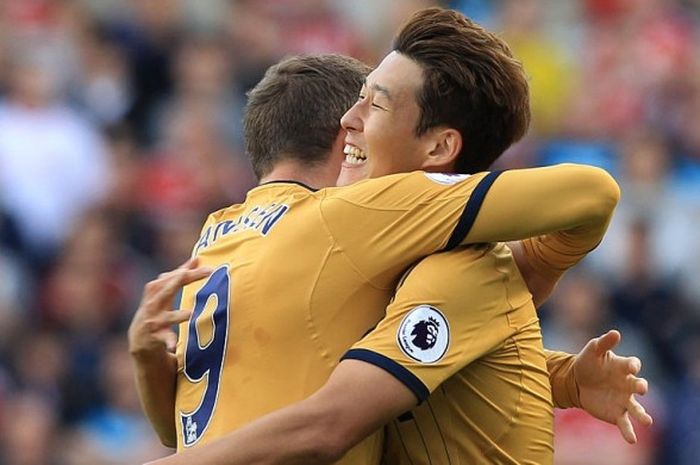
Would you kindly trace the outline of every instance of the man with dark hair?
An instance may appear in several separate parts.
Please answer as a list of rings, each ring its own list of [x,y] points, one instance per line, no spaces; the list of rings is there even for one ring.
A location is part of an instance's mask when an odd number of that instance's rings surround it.
[[[361,87],[365,77],[372,69],[355,59],[338,55],[324,55],[285,60],[271,67],[258,85],[248,93],[248,100],[244,122],[246,149],[258,179],[266,177],[276,164],[288,157],[310,169],[319,169],[325,162],[338,136],[340,118],[357,99],[357,90]],[[339,164],[335,164],[328,178],[336,178]],[[310,131],[309,122],[316,122]]]
[[[205,264],[225,262],[202,285],[185,287],[183,302],[195,309],[179,346],[183,359],[177,388],[178,440],[182,448],[212,439],[266,412],[304,397],[322,385],[341,354],[375,322],[401,271],[431,251],[455,250],[423,261],[405,278],[384,322],[347,354],[326,385],[307,401],[254,423],[231,441],[226,437],[167,460],[169,464],[196,459],[203,463],[324,463],[337,459],[372,430],[426,398],[429,391],[466,365],[476,352],[453,354],[450,347],[464,347],[464,339],[473,335],[474,326],[456,324],[457,332],[450,333],[448,320],[469,312],[487,319],[474,322],[483,329],[491,317],[497,324],[485,340],[499,339],[506,344],[495,347],[478,346],[484,355],[500,349],[506,364],[519,367],[506,372],[499,389],[514,391],[510,378],[528,378],[514,389],[531,396],[525,411],[544,405],[544,429],[551,428],[551,419],[546,372],[534,307],[507,249],[502,245],[455,249],[461,244],[508,240],[557,231],[563,232],[533,239],[523,252],[531,265],[542,266],[549,284],[595,245],[605,230],[619,193],[613,181],[599,169],[566,167],[458,176],[418,173],[389,176],[339,189],[314,192],[303,186],[282,184],[286,178],[318,184],[323,176],[301,171],[304,163],[285,153],[263,178],[263,187],[252,191],[246,203],[212,214],[194,251]],[[401,171],[401,158],[385,160],[380,134],[403,136],[404,165],[429,170],[452,168],[464,142],[460,131],[443,122],[416,135],[417,103],[423,72],[418,63],[399,55],[389,56],[369,78],[359,101],[342,123],[348,131],[344,169],[360,168],[374,175]],[[177,286],[201,277],[204,272],[192,263],[152,284],[138,313],[159,315]],[[468,291],[475,291],[477,306],[468,312],[451,308],[465,301],[453,278],[433,274],[446,263],[461,263],[468,268],[457,273],[461,280],[476,270],[494,280],[483,293],[475,280],[466,280]],[[431,353],[413,352],[415,344],[386,345],[385,331],[408,335],[423,322],[432,323],[432,336],[417,348]],[[344,457],[344,463],[377,463],[379,438],[375,435]],[[276,283],[296,282],[284,295],[259,279],[274,279]],[[551,432],[545,431],[536,453],[551,454]],[[439,289],[412,294],[427,275]],[[494,225],[483,220],[486,209],[496,209]],[[131,347],[137,360],[152,351]],[[640,390],[634,386],[615,391],[627,396]],[[148,417],[168,419],[168,414],[152,410]],[[449,299],[438,303],[434,294],[445,291]],[[271,433],[275,448],[259,439]],[[567,360],[564,369],[570,376],[574,360]],[[520,422],[531,428],[532,419],[520,418]],[[163,344],[154,336],[151,350]],[[518,359],[520,349],[528,351],[527,358]],[[387,69],[402,79],[391,81]],[[160,329],[174,320],[163,318]],[[149,377],[141,365],[138,376]],[[216,305],[207,306],[214,295]]]
[[[415,130],[418,137],[439,126],[447,126],[457,129],[466,141],[457,157],[456,172],[471,173],[486,170],[507,148],[526,134],[530,120],[529,91],[527,81],[520,62],[514,58],[510,49],[500,38],[456,12],[447,10],[428,9],[421,12],[399,32],[394,41],[392,50],[420,65],[423,72],[423,84],[416,98],[421,112]]]
[[[400,31],[394,40],[393,48],[380,65],[382,83],[374,82],[362,89],[361,98],[371,96],[373,109],[378,110],[378,116],[369,123],[381,125],[391,122],[391,128],[383,126],[364,128],[365,148],[351,144],[346,148],[353,156],[345,165],[338,184],[345,185],[365,178],[414,169],[424,169],[444,161],[442,157],[449,155],[454,159],[454,172],[470,174],[485,170],[510,146],[526,134],[530,119],[529,96],[527,78],[520,62],[516,60],[503,40],[455,11],[433,8],[420,11]],[[349,139],[352,143],[353,113],[345,114],[343,126],[351,132]],[[406,151],[405,138],[417,139],[416,150]],[[439,150],[434,150],[424,157],[425,145],[432,142]],[[374,151],[380,156],[372,157]]]

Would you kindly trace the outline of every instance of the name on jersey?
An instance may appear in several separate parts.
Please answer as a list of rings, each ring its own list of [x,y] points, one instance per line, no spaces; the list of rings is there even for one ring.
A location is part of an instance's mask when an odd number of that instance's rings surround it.
[[[194,253],[195,255],[201,250],[208,247],[222,237],[232,234],[253,230],[257,232],[262,236],[266,236],[271,230],[281,219],[289,209],[289,205],[273,203],[265,206],[255,206],[249,211],[235,219],[223,221],[210,226],[201,235],[195,247]]]

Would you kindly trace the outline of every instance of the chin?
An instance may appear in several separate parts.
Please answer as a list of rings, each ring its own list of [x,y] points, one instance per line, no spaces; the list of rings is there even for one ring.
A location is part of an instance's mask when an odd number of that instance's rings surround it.
[[[340,187],[350,185],[368,178],[369,177],[366,169],[362,169],[366,167],[355,167],[357,166],[349,167],[343,166],[340,172],[339,176],[337,180],[336,185]]]

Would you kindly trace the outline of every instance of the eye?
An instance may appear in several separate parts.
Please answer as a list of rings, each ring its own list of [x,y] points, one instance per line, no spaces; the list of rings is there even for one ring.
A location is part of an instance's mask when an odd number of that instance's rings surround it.
[[[360,94],[358,97],[357,102],[362,102],[366,97],[366,95]]]

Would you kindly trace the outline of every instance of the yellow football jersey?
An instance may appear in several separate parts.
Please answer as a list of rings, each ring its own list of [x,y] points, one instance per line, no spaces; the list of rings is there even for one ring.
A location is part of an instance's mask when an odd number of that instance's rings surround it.
[[[384,368],[411,389],[422,403],[387,426],[385,463],[392,465],[465,464],[547,464],[552,462],[553,446],[552,400],[538,320],[531,296],[506,245],[498,244],[480,247],[460,248],[450,252],[433,255],[421,261],[406,275],[380,324],[345,354],[344,358],[361,360]]]
[[[315,191],[297,183],[274,182],[251,189],[245,202],[216,212],[209,217],[193,252],[204,266],[216,268],[210,278],[185,287],[180,308],[194,309],[190,321],[181,325],[177,351],[178,361],[176,416],[179,449],[205,443],[267,413],[307,397],[323,385],[345,351],[379,321],[403,271],[416,260],[438,250],[459,245],[470,230],[485,194],[499,173],[484,173],[472,176],[434,175],[418,172],[365,181],[352,186]],[[342,463],[365,464],[378,463],[380,451],[379,437],[375,435],[346,457]]]

